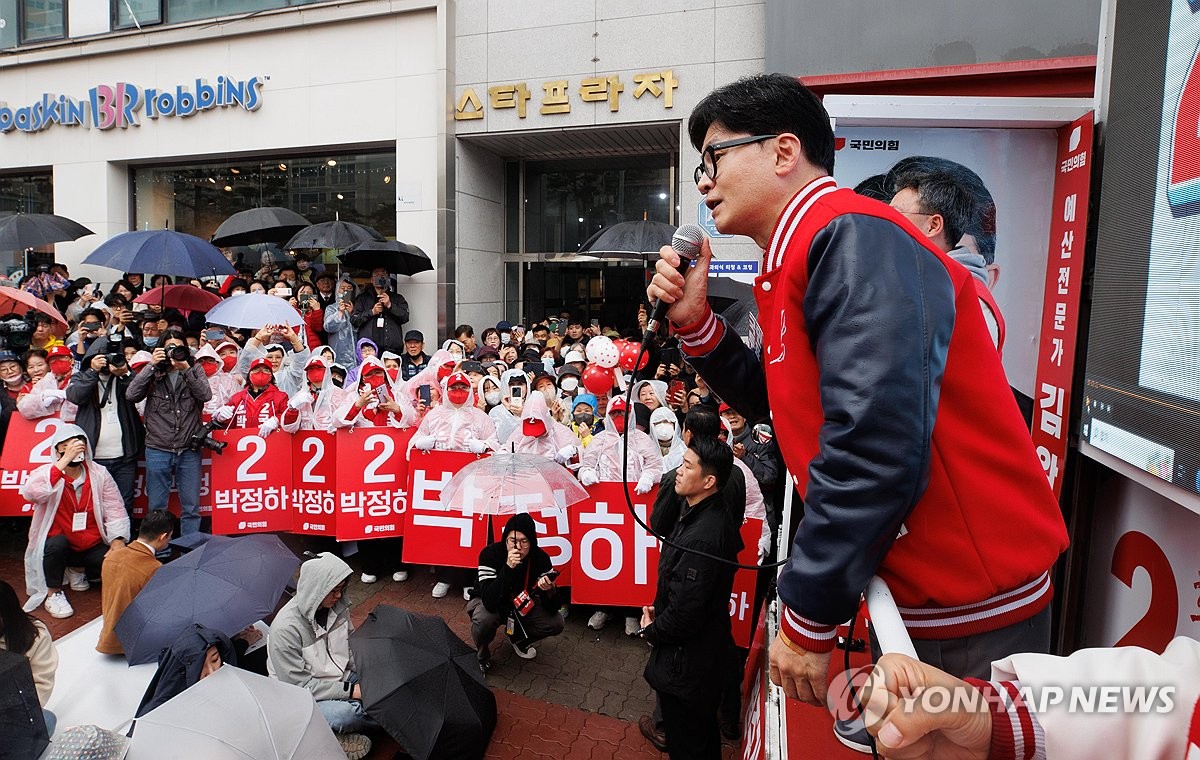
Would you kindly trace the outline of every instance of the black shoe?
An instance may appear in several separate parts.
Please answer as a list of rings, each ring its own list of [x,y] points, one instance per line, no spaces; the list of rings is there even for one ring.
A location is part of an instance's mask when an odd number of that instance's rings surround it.
[[[640,733],[660,752],[667,752],[667,738],[665,732],[658,730],[655,725],[652,717],[648,715],[642,715],[638,722]]]
[[[490,647],[485,647],[477,649],[477,662],[482,673],[487,674],[490,670],[492,666],[492,661],[490,655]]]

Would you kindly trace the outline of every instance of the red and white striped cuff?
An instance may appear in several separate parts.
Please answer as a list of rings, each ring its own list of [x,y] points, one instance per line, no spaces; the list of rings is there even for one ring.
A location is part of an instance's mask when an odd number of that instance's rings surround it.
[[[781,631],[786,639],[810,652],[821,653],[832,651],[836,644],[836,626],[821,624],[799,615],[791,610],[786,605],[782,605],[782,613],[780,620]]]
[[[989,759],[994,760],[1046,760],[1045,736],[1043,730],[1019,695],[1019,685],[1009,681],[990,682],[968,677],[967,682],[980,690],[992,715],[992,727]]]
[[[1053,597],[1053,587],[1048,572],[1014,589],[1010,589],[978,602],[952,607],[897,607],[912,639],[942,639],[959,638],[997,629],[1028,619],[1046,607]]]
[[[712,309],[706,306],[704,316],[687,325],[675,327],[675,334],[679,340],[683,352],[689,356],[703,356],[714,350],[724,334],[725,327],[723,322],[717,318]]]

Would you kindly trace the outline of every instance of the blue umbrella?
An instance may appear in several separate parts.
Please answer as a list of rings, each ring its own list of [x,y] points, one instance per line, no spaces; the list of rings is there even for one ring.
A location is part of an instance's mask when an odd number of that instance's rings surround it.
[[[122,233],[102,243],[82,263],[106,267],[125,272],[142,272],[195,278],[236,274],[234,267],[215,246],[197,237],[171,230],[148,230]]]
[[[236,537],[215,536],[198,548],[159,569],[124,612],[115,629],[130,665],[156,661],[161,650],[171,645],[183,630],[195,622],[231,636],[274,611],[279,600],[299,564],[299,559],[275,536],[266,533]]]
[[[237,328],[259,329],[267,325],[286,324],[295,327],[303,324],[303,317],[287,301],[279,297],[262,293],[247,293],[242,295],[228,298],[210,309],[205,318],[208,323]]]

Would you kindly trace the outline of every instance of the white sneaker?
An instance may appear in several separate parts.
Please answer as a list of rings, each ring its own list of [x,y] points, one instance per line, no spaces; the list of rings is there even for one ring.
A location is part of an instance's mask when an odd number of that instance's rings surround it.
[[[395,582],[403,582],[407,581],[409,577],[409,573],[406,571],[400,570],[402,571],[397,571],[392,574],[392,580]]]
[[[522,659],[533,659],[537,654],[536,650],[533,646],[527,645],[523,647],[517,644],[513,638],[507,636],[507,638],[515,653]]]
[[[641,627],[639,618],[633,617],[627,617],[625,619],[625,635],[631,637],[636,636]]]
[[[67,599],[63,592],[59,591],[49,595],[45,601],[44,606],[52,617],[60,619],[71,617],[75,611]]]
[[[361,582],[365,584],[371,584],[376,583],[378,579],[376,575],[366,573],[362,573],[360,577]]]
[[[609,620],[609,613],[602,611],[597,611],[588,619],[587,624],[588,627],[594,630],[599,630],[603,629]]]
[[[437,582],[432,591],[432,598],[445,598],[451,588],[451,584],[444,582]]]
[[[463,597],[465,601],[471,601],[471,593],[474,587],[463,587]]]
[[[71,590],[79,592],[84,592],[90,590],[90,584],[83,570],[72,568],[66,568],[64,574],[64,582],[66,582]]]

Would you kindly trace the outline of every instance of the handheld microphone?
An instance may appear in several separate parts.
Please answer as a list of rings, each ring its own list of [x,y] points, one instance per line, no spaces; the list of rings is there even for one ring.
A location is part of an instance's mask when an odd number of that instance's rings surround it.
[[[695,224],[685,224],[677,229],[671,240],[671,247],[680,257],[680,264],[677,270],[681,275],[685,275],[690,265],[698,257],[702,242],[705,236],[703,228]],[[654,305],[647,323],[647,331],[642,344],[646,344],[657,331],[663,321],[671,305],[660,298]]]

